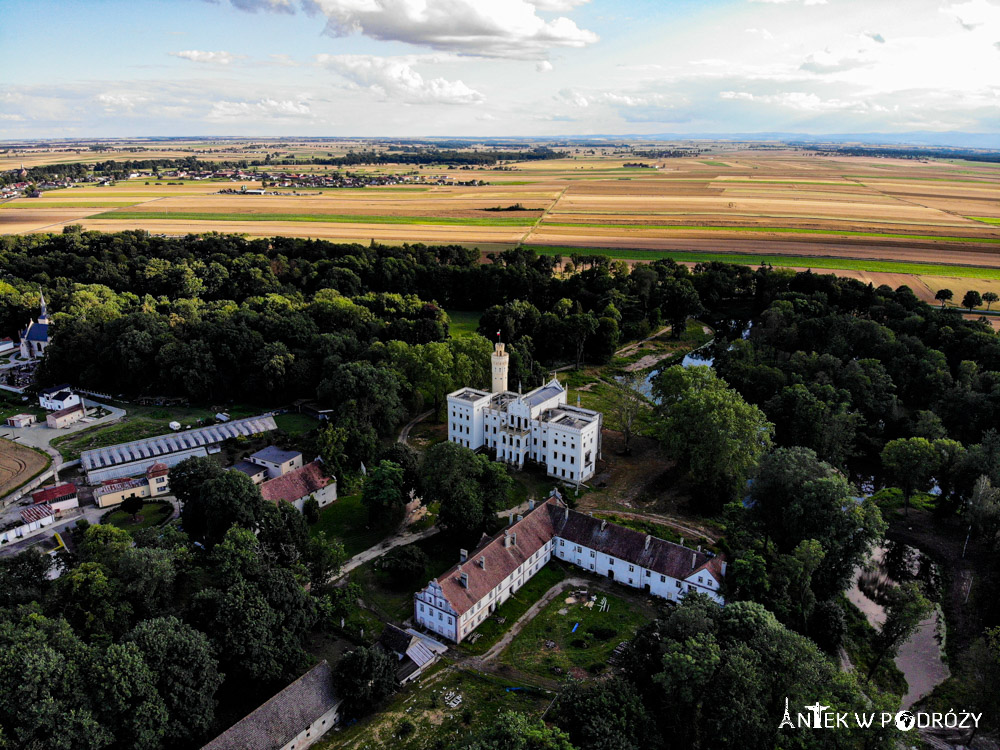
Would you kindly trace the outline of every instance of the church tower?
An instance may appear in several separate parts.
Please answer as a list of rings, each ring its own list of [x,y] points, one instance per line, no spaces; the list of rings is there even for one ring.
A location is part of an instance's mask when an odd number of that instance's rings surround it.
[[[38,317],[37,322],[41,324],[49,324],[50,322],[47,315],[47,307],[42,290],[40,289],[40,312]]]
[[[492,393],[506,392],[508,388],[509,355],[505,352],[505,344],[498,341],[495,345],[495,350],[491,357],[492,365]]]

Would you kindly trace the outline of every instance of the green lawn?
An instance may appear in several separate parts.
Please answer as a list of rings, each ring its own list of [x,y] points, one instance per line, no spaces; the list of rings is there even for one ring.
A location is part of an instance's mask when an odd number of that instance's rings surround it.
[[[624,599],[596,591],[597,601],[591,606],[586,606],[589,602],[574,601],[567,604],[571,592],[567,591],[548,604],[518,635],[502,654],[502,662],[524,672],[548,678],[567,673],[571,668],[580,668],[594,677],[608,670],[607,659],[621,642],[630,640],[641,625],[645,624],[649,618],[637,605]],[[602,613],[597,607],[605,596],[610,607]]]
[[[391,533],[391,529],[370,528],[368,524],[368,511],[361,502],[361,494],[340,496],[336,501],[320,511],[320,520],[310,528],[310,533],[315,536],[324,531],[327,536],[343,543],[347,556],[353,556],[379,543]]]
[[[159,525],[167,520],[173,512],[173,507],[169,502],[159,501],[151,501],[144,503],[138,514],[139,521],[133,521],[132,516],[124,512],[121,508],[114,509],[102,516],[101,523],[108,524],[133,532],[143,529]]]
[[[380,567],[380,558],[358,567],[350,573],[350,581],[361,586],[365,603],[374,610],[385,620],[401,623],[413,614],[413,594],[431,579],[439,576],[459,561],[459,546],[441,533],[412,544],[427,554],[428,562],[421,575],[415,577],[412,583],[402,582],[394,578]]]
[[[4,393],[0,398],[0,429],[6,427],[5,420],[9,417],[18,414],[32,414],[36,416],[40,422],[44,422],[48,412],[39,406],[36,399],[30,399],[25,402],[21,402],[20,397],[13,394]]]
[[[615,259],[644,260],[651,261],[669,258],[679,262],[718,262],[740,264],[758,264],[767,263],[776,267],[801,267],[817,269],[846,270],[864,270],[872,272],[902,273],[921,275],[933,275],[985,279],[1000,279],[1000,268],[989,268],[969,266],[841,258],[833,258],[806,256],[721,253],[585,247],[524,245],[540,255],[560,255],[567,258],[570,254],[586,255],[603,255]]]
[[[450,310],[445,310],[449,318],[449,332],[452,338],[466,338],[477,334],[478,325],[483,312]]]
[[[968,218],[977,221],[993,225],[1000,225],[1000,218],[996,217],[987,217],[969,216]]]
[[[486,619],[474,631],[482,635],[474,644],[466,640],[457,647],[470,654],[483,654],[498,641],[523,614],[551,588],[565,578],[571,570],[562,563],[553,558],[509,599],[497,609],[493,616]],[[501,624],[497,618],[506,618]]]
[[[350,223],[408,225],[502,226],[531,226],[538,217],[474,217],[464,218],[429,216],[355,215],[323,214],[241,213],[224,213],[173,211],[111,211],[95,215],[89,218],[121,221],[136,220],[224,221]]]
[[[286,413],[275,416],[275,421],[278,428],[283,431],[291,435],[299,435],[307,433],[315,429],[319,426],[319,421],[304,414]]]
[[[405,687],[380,711],[328,734],[313,747],[317,750],[356,748],[367,750],[422,750],[450,747],[493,722],[500,712],[513,711],[539,717],[554,697],[551,693],[490,674],[484,674],[438,664],[429,670],[420,680]],[[447,706],[445,695],[462,696],[461,704],[455,707]]]

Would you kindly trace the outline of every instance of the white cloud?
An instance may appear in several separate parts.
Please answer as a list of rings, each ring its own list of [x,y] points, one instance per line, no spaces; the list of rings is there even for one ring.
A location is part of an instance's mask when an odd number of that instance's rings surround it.
[[[864,32],[864,36],[880,44],[884,44],[886,40],[881,33],[873,32]]]
[[[484,95],[468,86],[461,80],[450,81],[440,77],[431,79],[425,78],[412,66],[419,63],[436,63],[449,61],[445,56],[411,56],[383,57],[368,55],[337,55],[319,54],[316,59],[319,63],[335,71],[356,85],[369,89],[388,99],[410,104],[476,104],[485,101]]]
[[[550,72],[554,69],[552,63],[547,60],[542,60],[537,63],[535,67],[536,72],[543,73]]]
[[[596,33],[578,27],[575,22],[563,15],[547,20],[538,15],[539,10],[565,11],[582,3],[578,0],[366,0],[299,0],[307,13],[323,15],[327,19],[326,34],[337,37],[361,34],[380,41],[398,41],[471,56],[522,59],[544,59],[552,48],[582,48],[599,41]],[[256,10],[276,5],[283,11],[292,1],[230,0],[233,5],[244,10]]]
[[[809,55],[800,66],[800,70],[821,75],[844,72],[868,65],[868,61],[855,58],[837,58],[828,52]]]
[[[759,35],[765,39],[769,40],[773,39],[773,34],[766,29],[751,28],[747,28],[745,31],[750,34]]]
[[[802,2],[802,4],[808,6],[823,5],[827,4],[827,0],[748,0],[753,3],[776,4],[786,4],[796,2]]]
[[[969,0],[966,2],[956,3],[939,8],[942,13],[952,16],[965,31],[974,31],[982,29],[994,32],[1000,27],[1000,7],[984,0]]]
[[[96,100],[100,103],[106,112],[111,113],[124,113],[131,112],[138,106],[146,103],[150,101],[149,97],[132,93],[124,92],[106,92],[96,96]]]
[[[182,50],[168,53],[172,56],[200,63],[227,65],[239,57],[227,51]]]
[[[278,100],[267,98],[263,98],[255,101],[217,101],[205,119],[214,120],[248,119],[263,118],[298,118],[311,115],[311,109],[308,101]]]
[[[262,10],[264,11],[288,13],[295,13],[295,7],[292,0],[230,0],[233,6],[241,10],[255,13]],[[208,2],[217,3],[219,0],[207,0]]]
[[[605,92],[583,93],[575,89],[563,89],[556,94],[554,98],[558,102],[580,108],[586,108],[592,105],[601,104],[606,104],[618,107],[636,107],[663,104],[664,96],[657,93],[641,94],[626,94],[615,92]]]

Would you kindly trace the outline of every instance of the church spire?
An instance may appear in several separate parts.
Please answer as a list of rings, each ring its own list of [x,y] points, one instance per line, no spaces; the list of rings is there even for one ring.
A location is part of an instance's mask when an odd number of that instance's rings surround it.
[[[40,286],[40,313],[38,318],[38,322],[44,324],[48,324],[49,320],[47,314],[47,307],[43,292]]]

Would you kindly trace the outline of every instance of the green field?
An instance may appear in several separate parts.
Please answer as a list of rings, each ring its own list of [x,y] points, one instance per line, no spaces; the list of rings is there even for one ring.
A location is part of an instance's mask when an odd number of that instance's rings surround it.
[[[678,262],[716,262],[757,265],[767,263],[776,267],[798,267],[849,270],[986,279],[1000,279],[1000,268],[874,260],[805,256],[646,250],[639,249],[606,248],[532,245],[523,246],[541,255],[559,255],[565,258],[572,254],[587,256],[604,255],[613,259],[655,261],[661,259],[672,259]]]
[[[708,166],[721,167],[730,167],[731,165],[727,163],[723,162],[715,161],[704,161],[700,162]]]
[[[319,521],[310,528],[311,535],[316,536],[321,532],[325,532],[327,536],[342,543],[348,556],[353,556],[379,543],[389,533],[386,529],[368,528],[368,511],[362,503],[360,493],[340,497],[332,504],[321,510]]]
[[[977,221],[992,225],[1000,225],[1000,218],[996,217],[986,217],[970,216],[965,218]]]
[[[385,224],[400,225],[497,226],[530,226],[538,219],[537,215],[519,218],[507,217],[473,217],[467,218],[371,215],[311,214],[249,213],[226,213],[171,211],[156,212],[151,211],[117,212],[113,211],[98,214],[89,218],[94,219],[123,221],[138,220],[227,221],[341,223]]]
[[[138,521],[133,521],[133,517],[119,508],[111,511],[101,518],[101,523],[115,526],[131,532],[159,525],[169,519],[173,512],[173,507],[171,503],[162,501],[152,501],[144,503],[138,514]]]
[[[569,227],[619,229],[684,230],[711,231],[742,233],[747,232],[758,233],[805,234],[812,235],[866,237],[890,239],[903,239],[923,241],[939,241],[944,242],[1000,244],[1000,238],[941,236],[858,231],[852,230],[835,230],[782,227],[695,225],[614,224],[601,223],[544,222],[541,227]]]
[[[482,316],[482,312],[475,312],[452,310],[445,310],[449,317],[449,332],[452,338],[466,338],[477,334],[478,325]]]
[[[567,673],[571,669],[583,669],[593,677],[609,670],[607,661],[612,652],[621,642],[631,640],[640,626],[649,621],[649,617],[637,605],[622,598],[597,592],[597,602],[590,606],[580,601],[567,602],[571,592],[567,591],[555,598],[521,631],[503,653],[502,662],[521,671],[548,678]],[[597,606],[605,596],[610,607],[602,613]]]
[[[287,413],[277,415],[274,417],[277,428],[291,435],[299,435],[307,433],[315,429],[319,426],[318,420],[303,414]]]

